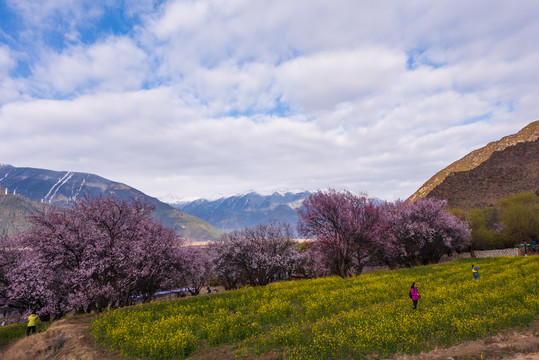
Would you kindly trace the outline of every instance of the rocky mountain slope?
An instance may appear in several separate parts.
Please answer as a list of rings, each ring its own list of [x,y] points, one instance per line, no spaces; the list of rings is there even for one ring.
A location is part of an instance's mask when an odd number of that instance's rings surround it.
[[[68,205],[76,199],[85,195],[94,196],[102,194],[109,194],[124,200],[139,198],[150,203],[155,206],[153,215],[165,225],[174,228],[180,234],[193,241],[203,241],[215,239],[223,232],[197,217],[188,214],[143,193],[127,185],[109,180],[93,174],[63,171],[53,171],[44,169],[28,168],[23,167],[19,168],[4,164],[0,164],[0,186],[7,190],[7,194],[22,196],[32,200],[39,204],[63,207]],[[8,210],[12,204],[7,206]],[[6,190],[1,194],[6,194]]]
[[[255,192],[249,192],[251,193],[212,200],[201,199],[190,202],[176,203],[171,205],[181,210],[198,217],[221,229],[228,230],[237,229],[241,229],[247,226],[252,226],[261,223],[267,223],[272,220],[280,222],[288,222],[295,227],[297,220],[297,209],[303,201],[310,193],[306,192],[281,194],[276,192],[271,195],[262,195]]]
[[[450,206],[467,208],[488,206],[495,205],[499,199],[518,192],[531,191],[535,192],[539,190],[539,120],[531,123],[516,134],[504,137],[498,141],[492,142],[480,149],[474,151],[440,171],[430,179],[415,193],[409,198],[413,200],[423,197],[431,197],[448,200]]]

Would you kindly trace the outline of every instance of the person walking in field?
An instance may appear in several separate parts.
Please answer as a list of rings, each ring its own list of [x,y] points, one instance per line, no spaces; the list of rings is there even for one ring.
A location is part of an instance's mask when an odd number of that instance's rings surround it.
[[[32,312],[30,316],[28,318],[28,324],[26,334],[26,336],[29,336],[31,332],[32,333],[35,334],[36,330],[36,324],[38,317],[35,313],[36,312]]]
[[[474,266],[472,263],[472,273],[474,277],[475,280],[478,280],[479,278],[478,269],[479,271],[479,266]]]
[[[412,299],[413,305],[413,306],[414,311],[417,307],[418,300],[419,300],[421,296],[420,295],[415,282],[413,282],[411,286],[410,293],[410,298]]]

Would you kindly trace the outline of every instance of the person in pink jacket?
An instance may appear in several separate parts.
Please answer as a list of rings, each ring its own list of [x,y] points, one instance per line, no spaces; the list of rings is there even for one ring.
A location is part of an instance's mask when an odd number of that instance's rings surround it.
[[[417,307],[418,300],[419,300],[421,296],[420,295],[418,291],[416,283],[414,283],[416,282],[412,283],[410,291],[410,298],[412,299],[413,305],[413,306],[414,311]]]

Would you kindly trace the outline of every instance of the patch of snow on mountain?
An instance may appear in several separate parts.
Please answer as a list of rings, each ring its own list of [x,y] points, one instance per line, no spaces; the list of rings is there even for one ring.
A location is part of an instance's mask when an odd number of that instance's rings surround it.
[[[47,194],[44,198],[45,202],[48,198],[49,203],[51,200],[56,194],[59,188],[67,182],[74,174],[74,172],[67,172],[66,174],[53,185]],[[51,194],[53,190],[55,190],[53,194],[51,196]]]

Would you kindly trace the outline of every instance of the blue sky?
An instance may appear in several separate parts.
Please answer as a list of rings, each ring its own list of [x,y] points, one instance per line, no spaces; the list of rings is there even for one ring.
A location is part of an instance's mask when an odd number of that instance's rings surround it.
[[[438,171],[469,152],[520,129],[538,118],[539,62],[539,1],[426,1],[209,0],[189,1],[113,0],[0,0],[0,162],[16,166],[88,172],[127,184],[164,200],[205,197],[212,198],[251,191],[346,189],[390,200],[407,198]]]

